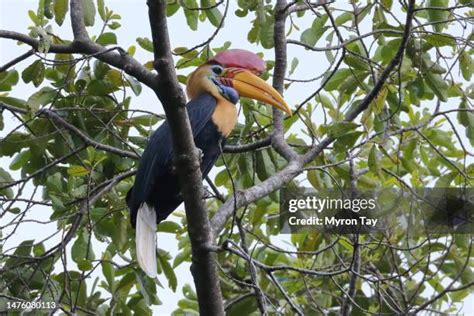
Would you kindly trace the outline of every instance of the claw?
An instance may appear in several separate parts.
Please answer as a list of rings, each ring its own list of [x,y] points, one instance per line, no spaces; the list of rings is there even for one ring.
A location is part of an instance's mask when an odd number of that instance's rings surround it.
[[[201,165],[203,160],[204,155],[203,151],[199,148],[197,148],[199,155],[199,159]]]

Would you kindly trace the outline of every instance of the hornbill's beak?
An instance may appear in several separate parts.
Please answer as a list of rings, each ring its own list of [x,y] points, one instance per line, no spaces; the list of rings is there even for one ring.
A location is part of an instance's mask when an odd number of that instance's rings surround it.
[[[220,82],[225,85],[232,87],[238,92],[239,96],[249,98],[269,104],[290,115],[292,114],[291,109],[282,97],[279,92],[263,80],[249,71],[241,68],[235,68],[233,67],[224,69],[223,73],[219,77]]]

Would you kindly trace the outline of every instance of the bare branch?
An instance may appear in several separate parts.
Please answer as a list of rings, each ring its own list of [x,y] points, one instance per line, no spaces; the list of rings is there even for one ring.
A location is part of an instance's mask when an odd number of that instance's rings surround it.
[[[223,152],[226,153],[240,153],[247,152],[267,147],[271,145],[271,137],[269,136],[265,138],[264,138],[253,143],[238,145],[227,145],[223,148]]]
[[[274,47],[275,55],[275,66],[273,74],[273,85],[276,90],[282,94],[284,89],[284,81],[287,65],[287,50],[286,43],[285,24],[287,15],[282,12],[286,5],[286,0],[278,0],[275,8],[274,41],[275,49]],[[273,107],[273,119],[274,129],[271,140],[272,140],[272,145],[279,154],[283,156],[287,160],[295,159],[297,155],[291,147],[286,142],[284,138],[283,116],[283,112]]]
[[[14,31],[0,30],[0,38],[10,39],[19,41],[29,45],[37,51],[40,40],[33,38],[28,35],[20,33]],[[56,53],[81,53],[71,45],[64,45],[52,44],[50,47],[49,52]]]
[[[195,145],[185,105],[186,101],[182,91],[177,81],[171,52],[166,15],[166,1],[156,0],[148,0],[149,14],[154,50],[154,66],[159,74],[155,92],[162,103],[168,120],[172,136],[175,161],[184,199],[188,228],[192,249],[192,265],[191,270],[194,278],[199,304],[200,314],[205,315],[224,315],[224,309],[215,260],[215,255],[211,251],[213,241],[212,232],[203,198],[204,192],[198,152]]]
[[[28,58],[34,54],[34,50],[30,50],[25,53],[15,58],[9,62],[0,67],[0,73],[5,71],[24,60]]]

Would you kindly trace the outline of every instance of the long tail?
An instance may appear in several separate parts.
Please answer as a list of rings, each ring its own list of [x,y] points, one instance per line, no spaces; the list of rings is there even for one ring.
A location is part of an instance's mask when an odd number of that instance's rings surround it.
[[[157,268],[156,253],[157,244],[156,239],[156,214],[154,208],[145,203],[143,203],[138,210],[137,214],[136,231],[136,246],[137,260],[141,268],[149,277],[154,278],[157,276],[156,266]]]

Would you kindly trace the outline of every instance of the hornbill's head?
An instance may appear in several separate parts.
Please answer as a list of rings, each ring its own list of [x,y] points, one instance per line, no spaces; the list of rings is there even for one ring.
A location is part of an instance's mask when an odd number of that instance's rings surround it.
[[[271,105],[291,115],[291,110],[288,105],[277,91],[258,76],[265,70],[265,64],[263,60],[255,54],[245,50],[237,49],[232,49],[218,53],[206,63],[202,65],[194,71],[188,79],[187,88],[188,97],[192,100],[206,91],[218,99],[225,99],[233,103],[237,103],[239,96],[254,99]]]

